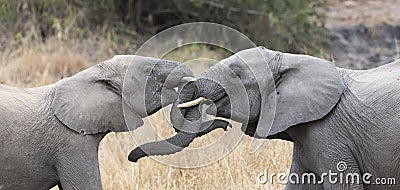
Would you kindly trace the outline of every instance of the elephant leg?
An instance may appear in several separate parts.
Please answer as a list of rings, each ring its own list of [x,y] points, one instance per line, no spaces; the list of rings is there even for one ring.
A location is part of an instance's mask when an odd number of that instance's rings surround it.
[[[293,158],[290,175],[294,175],[298,176],[298,181],[290,181],[291,176],[289,176],[287,188],[285,189],[313,189],[336,190],[363,190],[362,177],[356,161],[350,151],[348,151],[344,148],[337,147],[337,151],[316,151],[322,154],[316,154],[318,153],[311,154],[300,145],[295,143],[294,145]],[[357,182],[355,175],[360,176]],[[294,176],[292,179],[296,179]]]
[[[318,176],[318,184],[322,184],[324,190],[343,190],[364,189],[362,181],[362,177],[358,163],[354,154],[351,148],[353,145],[344,138],[346,140],[338,139],[335,135],[335,130],[331,130],[331,128],[337,129],[339,127],[323,126],[311,124],[306,124],[305,126],[299,127],[294,127],[286,132],[294,139],[294,162],[300,163],[298,167],[303,169],[297,172],[306,172],[310,171]]]
[[[364,190],[363,183],[363,177],[357,165],[355,159],[351,160],[347,157],[341,157],[339,162],[333,162],[329,159],[330,164],[327,164],[323,166],[321,165],[322,171],[326,171],[323,185],[324,189],[329,190]],[[332,176],[328,173],[331,172]]]
[[[323,153],[319,155],[319,159],[317,162],[313,162],[312,167],[315,168],[317,174],[322,178],[323,182],[323,189],[328,190],[363,190],[363,177],[361,173],[356,160],[350,150],[345,147],[336,147],[336,151],[323,151]],[[316,160],[315,158],[312,160]]]
[[[76,141],[71,144],[65,145],[57,155],[57,159],[55,165],[62,189],[102,189],[102,186],[98,158],[98,146],[96,138],[89,135],[80,137],[83,139],[75,139]]]
[[[315,173],[309,171],[307,172],[301,173],[297,173],[294,175],[298,176],[299,183],[294,183],[288,182],[286,186],[285,190],[321,190],[325,189],[323,186],[323,184],[318,184],[319,178]],[[315,184],[313,183],[302,182],[303,179],[301,178],[304,176],[315,176],[316,178],[316,182]],[[295,181],[295,177],[291,177],[293,181],[294,179]],[[295,173],[291,173],[292,176]]]
[[[97,153],[94,155],[87,155],[87,157],[78,157],[70,156],[67,158],[62,160],[57,166],[57,171],[59,176],[61,189],[102,189],[101,179],[100,174],[99,166],[97,157]]]
[[[299,149],[299,145],[295,144],[294,147],[293,151],[292,162],[289,176],[288,177],[288,181],[285,190],[319,190],[323,189],[322,183],[317,183],[320,181],[318,175],[312,172],[301,163],[300,156],[301,151]],[[303,182],[304,180],[303,176],[310,178],[309,176],[315,176],[315,179],[316,183],[307,183]]]

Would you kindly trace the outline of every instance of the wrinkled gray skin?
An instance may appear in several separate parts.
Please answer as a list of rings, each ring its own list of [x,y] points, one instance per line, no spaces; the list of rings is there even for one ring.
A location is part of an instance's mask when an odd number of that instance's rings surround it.
[[[48,189],[56,185],[64,189],[102,189],[98,160],[98,146],[103,137],[109,132],[123,132],[135,129],[143,124],[142,118],[152,114],[164,106],[173,102],[177,95],[173,87],[179,86],[182,77],[192,76],[192,72],[181,63],[138,56],[115,56],[114,58],[89,68],[71,77],[50,85],[36,88],[23,89],[0,85],[0,189]],[[121,97],[125,73],[131,64],[131,72],[124,85],[126,98]],[[123,100],[129,108],[125,110],[125,114],[131,122],[128,128],[125,122],[122,104]],[[163,86],[163,104],[161,104],[161,90]],[[172,77],[166,78],[172,73]]]
[[[347,164],[347,168],[343,173],[343,177],[352,172],[360,175],[360,182],[363,173],[372,173],[370,180],[374,184],[376,177],[389,177],[396,178],[396,185],[382,185],[341,183],[331,184],[325,175],[323,184],[298,184],[288,183],[286,189],[399,189],[400,173],[400,60],[371,70],[349,70],[335,67],[333,63],[310,56],[289,54],[271,51],[261,47],[242,51],[222,61],[205,71],[202,75],[203,79],[197,81],[193,99],[201,96],[213,100],[217,106],[217,116],[224,117],[230,117],[234,120],[245,123],[244,118],[248,117],[248,125],[242,125],[242,129],[246,134],[257,138],[280,139],[292,141],[294,145],[291,173],[297,173],[300,178],[303,173],[313,173],[319,178],[329,171],[340,173],[337,169],[338,162],[342,161]],[[232,80],[236,77],[241,79],[246,88],[251,109],[250,114],[244,115],[238,110],[231,110],[230,97],[221,98],[226,91],[221,86],[208,78],[223,84],[225,80]],[[275,106],[276,110],[271,129],[268,121],[259,118],[269,118]],[[222,70],[223,65],[227,66],[235,72],[236,76],[229,75]],[[263,67],[269,67],[273,73],[271,78],[266,71],[262,78]],[[172,118],[180,118],[179,112],[171,110]],[[239,57],[246,57],[247,65],[240,61]],[[183,109],[188,112],[197,108]],[[229,87],[231,91],[235,91],[235,86]],[[276,94],[272,91],[276,85]],[[185,93],[179,96],[190,96]],[[176,119],[177,124],[182,120]],[[276,104],[272,100],[276,97]],[[195,130],[199,126],[192,126]]]

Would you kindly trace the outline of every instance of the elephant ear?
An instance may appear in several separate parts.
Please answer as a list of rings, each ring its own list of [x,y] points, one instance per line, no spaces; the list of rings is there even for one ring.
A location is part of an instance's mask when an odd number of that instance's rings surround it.
[[[118,84],[121,81],[115,81],[108,72],[118,71],[118,68],[109,69],[112,65],[106,65],[103,63],[87,69],[69,78],[64,79],[55,84],[55,88],[51,107],[56,117],[69,128],[76,132],[84,134],[93,134],[110,131],[119,132],[128,131],[125,121],[122,107],[121,88]],[[126,109],[125,111],[131,112],[125,114],[135,118],[130,121],[136,121],[135,125],[139,126],[143,124],[143,122],[141,118],[135,111]]]
[[[268,64],[274,75],[276,94],[270,91],[273,84],[266,82],[259,84],[262,92],[262,99],[260,117],[254,137],[263,138],[274,136],[286,130],[290,127],[295,125],[320,119],[329,113],[335,106],[339,100],[345,87],[343,80],[334,64],[328,61],[321,59],[305,55],[283,54],[264,49],[264,51],[270,56],[272,52],[275,54]],[[265,125],[265,119],[269,119],[275,114],[271,128]],[[274,114],[270,112],[276,111]]]

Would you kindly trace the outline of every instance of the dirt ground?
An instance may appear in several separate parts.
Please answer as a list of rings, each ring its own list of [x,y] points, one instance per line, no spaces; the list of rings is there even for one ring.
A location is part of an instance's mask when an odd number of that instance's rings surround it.
[[[325,7],[326,27],[330,32],[331,50],[330,48],[331,61],[335,62],[337,66],[352,69],[370,69],[391,62],[400,58],[400,0],[355,0],[351,1],[335,0],[329,0],[326,9]]]
[[[392,25],[400,25],[400,0],[328,0],[328,4],[326,12],[326,27],[329,28],[358,25],[361,24],[368,26],[373,26],[378,24],[385,23]]]

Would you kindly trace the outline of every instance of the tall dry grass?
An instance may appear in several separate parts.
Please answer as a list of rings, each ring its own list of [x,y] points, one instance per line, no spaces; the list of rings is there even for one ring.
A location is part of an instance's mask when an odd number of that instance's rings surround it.
[[[270,172],[288,172],[290,166],[292,145],[287,142],[276,140],[266,140],[263,146],[254,154],[249,153],[251,138],[244,136],[238,145],[230,154],[216,162],[207,166],[191,169],[181,169],[162,164],[150,158],[143,158],[137,163],[130,163],[127,159],[128,153],[137,146],[133,141],[129,133],[110,133],[100,144],[99,156],[102,180],[104,189],[283,189],[284,185],[276,183],[263,185],[257,184],[257,175],[266,169]],[[79,46],[73,43],[67,43],[52,39],[45,44],[17,49],[1,53],[0,70],[0,83],[9,85],[23,87],[35,87],[55,82],[62,78],[67,77],[103,60],[111,58],[115,51],[116,46],[112,44],[87,42],[80,42]],[[212,58],[217,60],[223,58],[227,54],[217,51],[211,51],[206,48],[197,46],[192,46],[170,53],[166,58],[182,61],[200,57]],[[145,128],[153,127],[163,137],[171,136],[173,132],[164,115],[168,110],[157,113],[145,120],[145,125],[132,133],[141,134]],[[223,135],[223,131],[219,129],[210,134],[197,139],[189,147],[196,147],[210,143]],[[206,60],[190,61],[188,64],[194,69],[195,73],[199,73],[206,68],[202,63]],[[240,133],[240,127],[236,124],[231,130]],[[214,61],[207,61],[208,66],[212,65]]]

